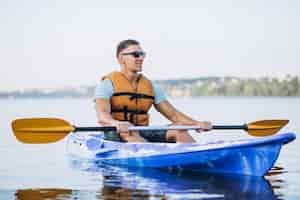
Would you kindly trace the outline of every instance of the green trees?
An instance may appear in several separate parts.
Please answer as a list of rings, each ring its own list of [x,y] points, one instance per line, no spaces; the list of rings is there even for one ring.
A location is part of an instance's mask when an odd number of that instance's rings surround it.
[[[276,78],[270,78],[266,77],[257,79],[251,78],[242,79],[235,77],[220,77],[202,78],[187,80],[179,80],[158,81],[159,84],[166,90],[169,95],[175,94],[174,91],[176,91],[177,96],[180,94],[189,94],[192,96],[300,96],[300,84],[299,77],[295,76],[288,75],[282,79]]]

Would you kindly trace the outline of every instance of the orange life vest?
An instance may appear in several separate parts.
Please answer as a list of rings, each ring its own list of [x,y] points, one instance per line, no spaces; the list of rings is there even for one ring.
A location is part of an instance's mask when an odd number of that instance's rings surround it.
[[[134,89],[125,75],[120,72],[112,72],[101,79],[107,79],[111,80],[114,88],[114,93],[110,100],[111,106],[111,113],[113,118],[117,120],[124,121],[128,121],[136,125],[149,125],[149,116],[148,112],[153,104],[154,102],[154,93],[151,81],[141,74],[139,76],[137,82],[137,87],[138,88]]]

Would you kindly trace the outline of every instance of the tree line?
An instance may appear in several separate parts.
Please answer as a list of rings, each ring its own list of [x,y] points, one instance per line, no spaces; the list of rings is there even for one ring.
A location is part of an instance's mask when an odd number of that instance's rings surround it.
[[[257,79],[253,78],[224,77],[209,77],[205,78],[185,79],[169,80],[161,81],[157,81],[170,96],[300,96],[300,82],[298,76],[293,76],[287,75],[286,77],[281,79],[277,78],[270,78],[266,77]]]

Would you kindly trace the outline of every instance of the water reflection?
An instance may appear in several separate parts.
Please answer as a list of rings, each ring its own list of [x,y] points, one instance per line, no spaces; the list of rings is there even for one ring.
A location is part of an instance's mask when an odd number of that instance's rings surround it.
[[[281,175],[289,172],[282,167],[280,166],[274,166],[268,173],[265,177],[271,184],[272,189],[275,191],[276,191],[276,197],[279,199],[284,199],[284,196],[282,192],[280,191],[284,190],[287,185],[286,181],[283,179]]]
[[[269,182],[265,179],[260,177],[242,176],[219,175],[192,173],[176,174],[148,168],[149,169],[141,169],[123,168],[111,166],[100,166],[96,162],[91,162],[76,160],[70,160],[72,168],[86,172],[99,173],[103,179],[103,186],[99,192],[101,199],[117,199],[121,198],[128,199],[166,199],[170,198],[183,199],[276,199],[276,197]]]
[[[272,177],[271,176],[282,174],[285,173],[287,173],[283,167],[279,166],[273,166],[275,167],[271,167],[273,168],[268,172],[266,176]]]
[[[64,189],[21,189],[16,191],[15,196],[17,200],[34,200],[53,199],[70,199],[72,195],[72,190]]]
[[[246,176],[238,176],[191,173],[173,173],[152,169],[137,169],[123,168],[111,166],[101,166],[95,162],[91,162],[74,159],[70,159],[70,166],[79,172],[90,173],[94,181],[99,184],[99,190],[87,190],[55,189],[23,189],[15,191],[15,196],[17,200],[29,200],[58,199],[62,200],[71,199],[149,199],[238,199],[278,199],[284,197],[280,193],[275,195],[272,189],[282,188],[285,183],[276,174],[284,173],[284,169],[280,167],[274,167],[266,177],[266,178]]]

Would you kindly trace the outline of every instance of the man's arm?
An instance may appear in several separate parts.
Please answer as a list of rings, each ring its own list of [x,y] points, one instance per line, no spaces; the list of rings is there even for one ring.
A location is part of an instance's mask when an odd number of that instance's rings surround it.
[[[202,122],[195,120],[190,117],[179,111],[171,104],[166,100],[161,102],[160,103],[155,105],[156,110],[159,112],[168,119],[175,124],[186,125],[197,125],[201,127],[201,129],[206,130],[210,130],[211,128],[211,123],[209,122]]]
[[[111,107],[109,99],[99,98],[98,99],[97,97],[95,106],[97,118],[98,119],[98,123],[102,125],[109,125],[116,126],[116,124],[120,121],[113,119],[110,113],[111,113]]]
[[[132,124],[126,121],[120,121],[113,119],[112,115],[111,114],[111,107],[109,99],[105,99],[100,98],[96,99],[96,111],[98,122],[100,125],[104,125],[114,126],[116,127],[118,132],[123,132],[128,133],[128,128],[133,125]]]
[[[98,122],[101,125],[107,125],[114,126],[117,128],[117,132],[120,133],[121,138],[126,141],[133,142],[146,142],[143,138],[139,136],[139,133],[135,131],[129,132],[128,129],[132,124],[126,121],[120,121],[113,119],[113,118],[111,114],[111,107],[110,100],[108,99],[101,98],[97,98],[95,108],[96,106],[96,111]]]
[[[118,128],[119,121],[114,119],[113,118],[111,114],[111,108],[110,99],[113,94],[113,86],[111,81],[107,79],[100,81],[97,85],[95,89],[95,107],[97,116],[97,120],[100,125],[106,125],[115,126]]]

